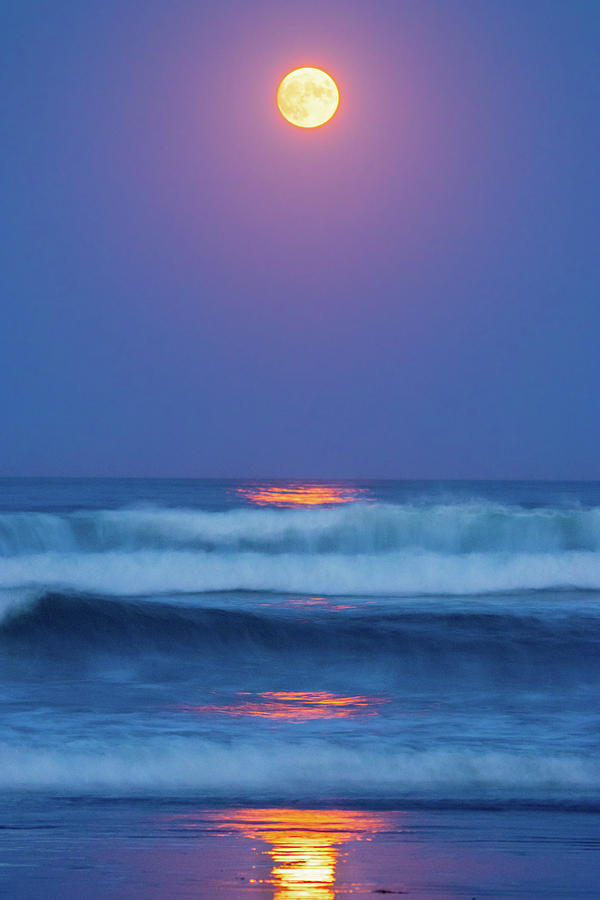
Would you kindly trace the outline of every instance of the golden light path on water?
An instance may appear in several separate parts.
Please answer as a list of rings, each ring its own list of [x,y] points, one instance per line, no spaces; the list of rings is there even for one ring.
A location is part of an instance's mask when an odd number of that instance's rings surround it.
[[[303,722],[321,719],[351,718],[361,715],[377,715],[375,707],[388,701],[384,697],[344,696],[325,691],[313,692],[236,692],[234,703],[220,703],[182,706],[180,711],[199,714],[215,714],[236,717],[250,717],[297,722]]]
[[[330,483],[300,482],[287,482],[281,485],[268,483],[236,488],[237,492],[247,500],[261,506],[294,507],[340,504],[361,500],[371,500],[366,489],[353,486]]]
[[[343,845],[352,841],[371,840],[370,835],[387,828],[386,816],[351,810],[246,809],[217,813],[220,829],[234,829],[249,839],[266,843],[270,849],[261,851],[271,856],[272,866],[267,882],[273,889],[273,900],[334,900],[336,893],[336,869]],[[335,694],[327,691],[268,691],[264,692],[237,692],[230,700],[199,705],[183,705],[181,711],[194,714],[222,715],[299,723],[322,719],[338,719],[377,714],[377,707],[388,701],[385,697]],[[337,505],[371,498],[365,489],[345,484],[294,481],[280,484],[260,483],[235,489],[244,499],[257,505],[288,508]],[[248,885],[266,884],[258,879],[248,878]],[[305,602],[323,603],[325,598],[312,598]],[[183,827],[194,827],[191,821],[187,824],[180,820]]]

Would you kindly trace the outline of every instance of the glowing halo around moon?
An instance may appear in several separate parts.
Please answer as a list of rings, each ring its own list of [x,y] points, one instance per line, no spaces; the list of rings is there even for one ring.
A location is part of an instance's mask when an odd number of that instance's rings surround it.
[[[292,71],[281,81],[277,93],[277,106],[286,120],[297,127],[306,128],[314,128],[322,125],[329,121],[336,111],[339,103],[339,93],[336,83],[328,74],[318,68],[304,67]]]

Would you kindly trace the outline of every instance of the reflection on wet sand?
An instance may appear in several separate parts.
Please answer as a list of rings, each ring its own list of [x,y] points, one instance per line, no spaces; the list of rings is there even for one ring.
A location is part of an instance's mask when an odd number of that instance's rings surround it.
[[[377,715],[376,706],[386,702],[386,698],[356,695],[352,696],[344,696],[325,691],[311,692],[280,692],[237,692],[233,703],[219,703],[199,705],[188,705],[181,707],[182,711],[200,714],[216,714],[237,717],[253,717],[276,720],[286,720],[302,722],[324,719],[353,718],[359,715]]]
[[[249,878],[249,885],[270,884],[273,889],[273,900],[333,900],[336,892],[336,869],[343,845],[353,841],[371,840],[371,835],[389,828],[389,814],[347,810],[275,809],[228,810],[213,814],[223,832],[235,831],[252,840],[264,842],[269,848],[260,852],[271,857],[271,870],[268,879]],[[177,817],[183,827],[194,828],[193,815]],[[345,884],[345,891],[353,886]]]
[[[360,500],[370,499],[367,491],[363,488],[332,483],[296,482],[286,482],[282,484],[267,483],[237,488],[237,492],[247,500],[263,506],[289,507],[339,504]]]

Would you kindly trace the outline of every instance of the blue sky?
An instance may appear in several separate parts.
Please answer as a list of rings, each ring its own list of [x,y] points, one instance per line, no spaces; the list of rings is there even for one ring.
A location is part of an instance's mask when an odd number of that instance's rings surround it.
[[[595,2],[460,0],[253,2],[36,2],[4,3],[0,12],[2,56],[3,187],[0,475],[99,475],[498,478],[600,478],[598,212],[600,197],[600,6]],[[337,79],[342,97],[338,113],[323,129],[295,130],[276,111],[274,99],[279,78],[301,65],[319,65]]]

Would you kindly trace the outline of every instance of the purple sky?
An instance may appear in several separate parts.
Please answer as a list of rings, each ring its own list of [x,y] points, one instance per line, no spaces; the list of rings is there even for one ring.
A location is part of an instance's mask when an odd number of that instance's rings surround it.
[[[600,4],[592,0],[330,0],[204,0],[91,0],[3,3],[0,20],[2,55],[3,189],[0,474],[357,477],[479,477],[600,478],[600,284],[598,210],[600,206]],[[326,127],[308,131],[288,125],[274,106],[277,83],[290,69],[318,65],[335,77],[342,95],[339,111]]]

